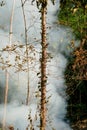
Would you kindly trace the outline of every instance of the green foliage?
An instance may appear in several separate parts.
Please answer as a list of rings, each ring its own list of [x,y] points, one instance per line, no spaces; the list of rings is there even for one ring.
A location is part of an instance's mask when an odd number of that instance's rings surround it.
[[[86,39],[87,35],[87,0],[60,0],[60,11],[58,15],[59,23],[60,24],[71,27],[72,30],[74,35],[77,37],[75,38],[81,40],[81,43],[79,47],[74,50],[73,54],[71,54],[68,60],[69,61],[65,72],[66,84],[68,86],[66,92],[69,97],[67,111],[68,109],[67,117],[71,122],[72,123],[82,119],[83,117],[83,119],[87,118],[87,105],[86,101],[87,97],[87,78],[84,78],[84,76],[87,77],[86,75],[87,73],[87,63],[84,61],[87,61],[87,37]]]
[[[76,2],[73,0],[66,0],[66,4],[61,3],[60,8],[61,6],[61,9],[58,15],[60,25],[61,24],[63,24],[69,26],[73,29],[73,33],[77,36],[75,37],[81,39],[87,35],[87,3],[82,1],[78,1]]]

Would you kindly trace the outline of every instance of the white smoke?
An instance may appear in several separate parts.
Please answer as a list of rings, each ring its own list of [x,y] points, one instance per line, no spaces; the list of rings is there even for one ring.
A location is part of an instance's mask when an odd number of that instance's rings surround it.
[[[50,130],[53,128],[61,130],[72,130],[69,126],[64,120],[65,117],[67,104],[66,99],[65,91],[66,87],[64,77],[64,72],[66,65],[67,61],[63,55],[60,53],[65,50],[68,43],[68,41],[70,37],[68,39],[67,36],[67,32],[66,30],[62,28],[62,29],[56,24],[57,18],[56,14],[59,6],[59,1],[56,1],[55,5],[52,5],[52,3],[48,3],[47,24],[48,31],[47,38],[49,45],[48,51],[50,52],[53,57],[48,63],[47,68],[48,83],[47,88],[47,97],[51,96],[48,103],[47,108],[48,106],[48,115],[49,117],[46,130]],[[38,113],[37,109],[38,99],[39,98],[35,98],[35,91],[37,91],[38,82],[39,80],[37,76],[37,72],[39,71],[39,54],[36,52],[35,60],[32,65],[29,76],[30,80],[31,89],[30,90],[30,97],[29,106],[24,105],[26,100],[27,84],[27,72],[23,72],[15,73],[15,69],[13,68],[9,70],[9,85],[8,102],[7,109],[6,122],[8,126],[13,125],[15,129],[15,130],[19,129],[20,130],[25,130],[29,123],[28,117],[30,110],[33,121],[36,113]],[[40,40],[40,14],[36,6],[35,7],[35,3],[31,4],[31,1],[27,1],[25,5],[25,9],[26,17],[28,32],[28,39],[29,43],[34,45],[36,51],[40,52],[40,44],[39,46]],[[2,48],[9,44],[9,36],[10,20],[13,1],[14,0],[8,1],[10,0],[4,0],[5,4],[4,6],[0,7],[0,40],[1,48]],[[16,0],[15,11],[14,11],[13,32],[13,43],[17,43],[20,42],[24,44],[24,25],[22,12],[21,5],[21,0]],[[5,73],[1,69],[0,74],[0,87],[2,91],[5,87]],[[1,105],[0,103],[0,121],[2,124],[3,117],[4,103],[4,99],[2,98],[4,94],[3,93],[1,98],[0,96]],[[40,123],[39,122],[38,120],[34,122],[34,126],[35,130],[36,130],[40,129],[36,126]],[[14,64],[14,60],[15,54],[12,54],[10,57],[12,64]],[[2,53],[2,54],[5,59],[6,55],[6,54]],[[48,123],[52,120],[52,124]],[[24,52],[24,49],[21,54],[21,56]],[[63,45],[63,41],[65,41],[64,44]],[[67,37],[66,42],[65,40]],[[1,3],[2,0],[0,0]]]

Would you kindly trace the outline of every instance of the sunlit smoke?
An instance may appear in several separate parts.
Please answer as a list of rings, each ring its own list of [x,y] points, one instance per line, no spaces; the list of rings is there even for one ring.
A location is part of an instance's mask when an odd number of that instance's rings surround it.
[[[39,79],[37,75],[37,74],[40,70],[39,66],[40,67],[39,61],[40,57],[40,36],[41,38],[40,31],[41,33],[40,27],[41,29],[40,20],[40,15],[39,11],[36,6],[36,5],[35,1],[32,5],[30,0],[25,3],[25,9],[26,19],[28,31],[28,42],[29,44],[34,46],[35,52],[35,54],[31,53],[30,56],[32,57],[33,54],[33,58],[32,65],[30,62],[30,74],[29,72],[30,84],[31,88],[30,91],[30,95],[29,106],[25,105],[26,101],[27,83],[27,70],[25,71],[18,72],[16,67],[15,69],[14,65],[10,70],[9,68],[9,85],[8,100],[7,109],[6,122],[7,126],[11,125],[16,129],[20,130],[24,130],[28,127],[29,123],[28,116],[29,118],[29,113],[31,113],[31,118],[32,118],[35,130],[36,130],[40,129],[36,126],[39,125],[39,111],[38,109],[39,99],[35,97],[38,86]],[[47,64],[47,74],[48,78],[47,85],[47,97],[51,97],[47,100],[49,100],[47,104],[48,110],[47,114],[48,114],[47,130],[51,130],[53,128],[61,130],[71,130],[71,129],[68,124],[64,121],[66,113],[66,108],[67,106],[65,90],[66,88],[64,77],[64,72],[67,62],[65,58],[62,54],[63,50],[66,53],[70,51],[66,51],[69,39],[71,38],[71,34],[67,34],[67,30],[65,28],[61,28],[57,23],[57,16],[59,5],[59,1],[56,1],[54,6],[51,2],[48,3],[47,24],[47,38],[49,46],[48,48],[48,52],[51,53],[52,58]],[[4,0],[5,4],[1,7],[0,8],[0,41],[1,47],[0,51],[1,51],[3,47],[6,47],[6,45],[9,45],[9,34],[10,22],[11,12],[13,1],[14,0],[8,1],[10,0]],[[22,10],[21,5],[21,0],[16,0],[15,10],[14,11],[13,32],[13,37],[12,44],[18,45],[17,44],[21,45],[21,44],[25,45],[24,40],[25,42],[24,30],[24,26]],[[4,98],[5,78],[5,70],[0,69],[0,122],[2,123],[3,118]],[[17,54],[17,53],[11,53],[10,58],[10,62],[15,65],[15,58]],[[17,49],[18,54],[20,53],[20,58],[23,58],[22,54],[23,55],[25,51],[25,47]],[[6,58],[7,54],[8,53],[2,52],[0,52],[1,55],[5,58]],[[34,119],[37,113],[37,116],[38,120]],[[24,67],[26,68],[26,64],[25,63]],[[0,61],[0,67],[2,65]],[[1,62],[2,59],[0,59]]]

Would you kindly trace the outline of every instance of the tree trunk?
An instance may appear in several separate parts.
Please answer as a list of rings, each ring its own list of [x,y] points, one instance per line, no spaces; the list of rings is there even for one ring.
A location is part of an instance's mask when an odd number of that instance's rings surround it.
[[[7,67],[6,70],[6,78],[5,91],[5,95],[4,99],[5,97],[4,102],[4,110],[3,119],[2,126],[2,130],[5,130],[6,123],[6,119],[7,107],[8,96],[9,82],[9,71]],[[10,21],[10,25],[9,38],[9,46],[11,46],[12,42],[12,28],[13,18],[15,5],[15,0],[13,1],[13,5],[12,10]],[[8,55],[8,61],[10,59],[10,55]]]
[[[22,8],[23,15],[24,21],[25,35],[25,40],[26,48],[26,52],[27,66],[27,94],[26,101],[26,105],[29,105],[30,91],[30,85],[29,72],[30,68],[29,70],[29,57],[28,59],[29,55],[29,54],[28,50],[29,52],[28,47],[28,40],[27,29],[27,25],[25,13],[24,6],[26,2],[26,0],[23,2],[23,0],[21,0]]]
[[[41,19],[42,17],[41,24],[42,29],[41,27],[42,31],[41,36],[42,40],[41,43],[42,47],[42,51],[41,66],[41,100],[40,104],[41,102],[40,116],[40,130],[45,130],[46,126],[46,112],[47,114],[46,110],[47,112],[46,107],[46,79],[47,81],[46,74],[46,68],[47,56],[47,52],[46,47],[47,49],[46,36],[46,4],[45,6],[43,2],[42,4],[41,13]]]

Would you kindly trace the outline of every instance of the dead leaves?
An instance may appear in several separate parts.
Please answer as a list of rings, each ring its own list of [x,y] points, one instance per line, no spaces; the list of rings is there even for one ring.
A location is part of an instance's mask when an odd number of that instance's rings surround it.
[[[75,59],[74,63],[72,67],[75,72],[76,74],[77,72],[77,78],[82,79],[83,79],[87,80],[87,50],[83,47],[86,45],[87,47],[86,42],[85,40],[84,44],[81,44],[80,47],[77,48],[74,52]]]

